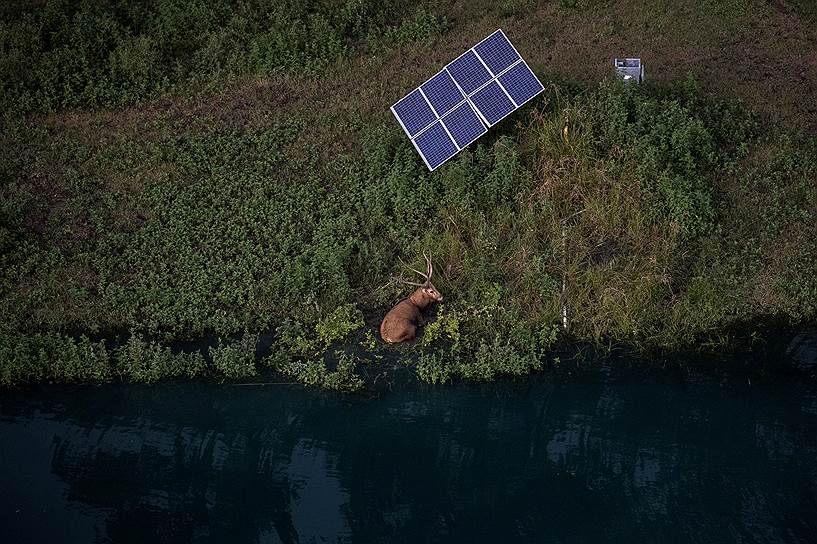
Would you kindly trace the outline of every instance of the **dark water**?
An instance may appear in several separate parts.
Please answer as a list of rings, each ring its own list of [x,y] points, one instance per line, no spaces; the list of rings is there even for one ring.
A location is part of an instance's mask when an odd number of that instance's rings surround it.
[[[748,378],[650,376],[619,372],[614,361],[598,370],[569,378],[543,377],[511,384],[433,388],[410,386],[372,398],[336,396],[280,386],[238,387],[205,384],[55,389],[1,394],[0,399],[0,542],[563,542],[817,542],[817,387],[813,380],[771,380],[750,385]]]

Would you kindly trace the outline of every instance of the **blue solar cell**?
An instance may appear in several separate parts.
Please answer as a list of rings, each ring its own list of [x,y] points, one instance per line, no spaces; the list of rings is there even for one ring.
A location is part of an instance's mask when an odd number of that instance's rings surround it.
[[[541,92],[544,88],[529,68],[524,62],[520,62],[498,78],[499,81],[518,106],[520,106]]]
[[[451,110],[465,99],[464,95],[460,92],[451,76],[447,71],[443,70],[420,87],[438,116],[443,116]]]
[[[443,123],[450,133],[459,147],[463,148],[487,132],[487,129],[469,104],[466,102],[456,108],[442,119]]]
[[[437,121],[413,140],[431,170],[435,169],[458,152],[458,148],[446,132],[441,123]]]
[[[521,58],[502,32],[498,30],[473,48],[495,76]]]
[[[415,90],[402,99],[393,106],[393,111],[402,123],[410,137],[414,137],[417,134],[424,128],[436,120],[436,116],[419,90]]]
[[[470,50],[452,62],[446,67],[455,80],[466,94],[470,94],[491,79],[491,75],[472,50]]]
[[[502,31],[498,30],[486,38],[395,104],[392,110],[429,168],[434,170],[462,149],[487,132],[487,127],[493,126],[520,106],[541,92],[544,88],[513,47]]]
[[[514,110],[515,106],[497,83],[495,80],[469,98],[477,109],[488,122],[491,127]]]

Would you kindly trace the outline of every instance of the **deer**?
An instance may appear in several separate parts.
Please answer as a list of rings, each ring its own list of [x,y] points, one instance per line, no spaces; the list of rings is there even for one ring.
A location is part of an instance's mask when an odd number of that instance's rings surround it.
[[[426,274],[406,265],[407,268],[423,277],[425,281],[421,283],[410,282],[398,277],[402,283],[418,287],[411,295],[397,303],[385,316],[380,327],[380,333],[383,340],[388,343],[397,343],[411,340],[415,338],[418,327],[423,326],[426,322],[422,312],[434,302],[441,302],[444,298],[431,282],[433,271],[433,265],[428,255],[424,251],[423,255],[427,264]]]

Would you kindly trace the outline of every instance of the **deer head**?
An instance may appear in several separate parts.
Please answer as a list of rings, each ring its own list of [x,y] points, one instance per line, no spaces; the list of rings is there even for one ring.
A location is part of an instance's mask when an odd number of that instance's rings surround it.
[[[410,299],[420,307],[424,307],[433,302],[440,302],[444,299],[442,295],[431,282],[433,274],[433,265],[429,256],[424,252],[422,252],[427,264],[427,269],[425,273],[415,269],[403,263],[408,269],[423,277],[425,281],[421,283],[411,282],[401,278],[397,278],[403,283],[419,287],[411,296]]]

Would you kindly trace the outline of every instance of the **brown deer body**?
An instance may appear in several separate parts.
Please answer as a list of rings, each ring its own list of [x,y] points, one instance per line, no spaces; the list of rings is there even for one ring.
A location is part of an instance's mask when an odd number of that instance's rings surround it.
[[[407,298],[402,300],[387,313],[380,326],[380,333],[383,340],[389,343],[396,343],[411,340],[415,338],[418,327],[426,324],[422,311],[435,302],[443,301],[443,297],[431,282],[433,267],[429,257],[424,254],[427,264],[427,270],[425,274],[416,270],[410,269],[425,278],[425,283],[414,283],[401,280],[405,283],[419,287]]]

